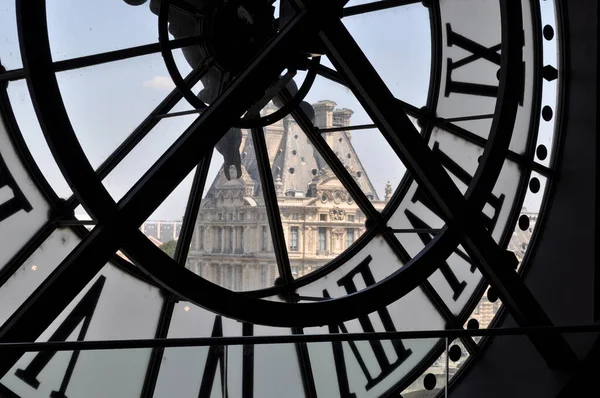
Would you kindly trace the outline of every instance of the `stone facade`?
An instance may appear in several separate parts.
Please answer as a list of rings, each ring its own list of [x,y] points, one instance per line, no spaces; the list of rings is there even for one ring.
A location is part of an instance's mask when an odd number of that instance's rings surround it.
[[[283,230],[293,275],[298,278],[320,267],[339,255],[357,240],[365,231],[365,216],[299,127],[290,116],[281,121],[265,128],[265,137]],[[273,286],[279,274],[258,167],[251,135],[248,131],[242,131],[242,178],[228,180],[221,168],[203,200],[197,221],[188,259],[187,267],[210,281],[233,290],[253,290]],[[376,208],[381,210],[388,200],[380,200],[351,143],[351,136],[345,131],[323,132],[323,137]],[[315,112],[315,125],[319,128],[328,128],[349,126],[352,111],[345,109],[336,110],[333,101],[321,101],[313,105]],[[390,196],[387,189],[386,199]]]

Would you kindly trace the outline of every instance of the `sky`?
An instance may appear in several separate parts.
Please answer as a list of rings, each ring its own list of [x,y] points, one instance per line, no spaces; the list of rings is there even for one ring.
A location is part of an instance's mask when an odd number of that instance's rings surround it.
[[[159,53],[103,65],[57,73],[59,85],[73,127],[92,166],[97,167],[119,145],[174,87]],[[419,3],[369,14],[345,18],[344,23],[396,97],[418,107],[424,106],[427,97],[431,56],[430,29],[427,9]],[[129,6],[122,0],[47,0],[48,27],[53,60],[60,60],[157,42],[157,17],[149,11],[148,4],[136,7]],[[163,120],[103,183],[117,201],[174,141],[196,117],[186,116]],[[25,139],[47,178],[60,196],[68,197],[71,193],[48,149],[35,116],[25,81],[16,81],[9,84],[9,95]],[[352,131],[352,142],[365,169],[380,197],[384,196],[385,184],[389,181],[396,188],[405,169],[377,130]],[[326,99],[336,102],[339,108],[349,108],[355,111],[350,124],[372,123],[349,89],[318,77],[306,99],[311,103]],[[0,60],[7,69],[21,68],[15,19],[14,1],[3,1],[0,7]],[[191,181],[191,174],[150,219],[182,219]],[[178,49],[173,53],[183,77],[191,70]],[[216,152],[209,176],[208,186],[222,163],[222,158]],[[183,99],[173,111],[192,109]],[[368,1],[350,1],[350,6]],[[538,206],[538,202],[526,203],[528,207]],[[551,55],[554,50],[543,48]]]

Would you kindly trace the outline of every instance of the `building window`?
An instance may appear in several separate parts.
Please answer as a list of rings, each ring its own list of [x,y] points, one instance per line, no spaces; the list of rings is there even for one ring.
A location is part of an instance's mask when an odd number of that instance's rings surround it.
[[[226,266],[225,264],[222,266],[225,274],[223,280],[223,284],[222,286],[231,290],[235,290],[235,279],[234,270],[233,266],[228,264]]]
[[[267,228],[266,226],[262,226],[262,251],[267,251],[267,245],[268,239]]]
[[[239,230],[239,238],[238,243],[240,251],[241,252],[243,253],[244,251],[244,227],[240,227]]]
[[[228,229],[228,250],[229,252],[233,251],[233,233],[234,235],[233,229],[234,228],[230,227]]]
[[[319,250],[321,251],[325,251],[327,246],[326,228],[322,227],[320,227],[318,231],[319,235]]]
[[[240,221],[244,221],[244,219],[245,213],[241,212],[239,214],[239,219]]]
[[[268,286],[267,282],[269,279],[269,277],[268,272],[269,274],[269,269],[267,265],[263,264],[259,265],[259,266],[261,270],[260,274],[261,278],[261,288],[264,288]]]
[[[198,248],[199,250],[203,250],[204,248],[204,228],[200,227],[202,228],[199,228],[199,243]]]
[[[218,213],[217,218],[218,220],[222,220],[223,218],[223,217],[222,213]]]
[[[291,216],[291,220],[299,220],[299,216],[298,213],[292,213]]]
[[[355,215],[348,214],[347,218],[348,220],[348,222],[355,222]]]
[[[298,238],[299,228],[296,226],[292,226],[290,229],[290,251],[298,251]]]
[[[219,265],[217,263],[213,263],[211,266],[211,272],[213,276],[213,282],[218,285],[221,285],[221,274]]]
[[[327,214],[320,214],[319,216],[319,220],[322,221],[327,221]]]
[[[355,230],[350,228],[346,230],[346,247],[349,247],[354,243],[355,239]]]
[[[222,237],[223,231],[224,230],[220,227],[218,227],[217,230],[217,251],[220,252],[222,251],[222,241],[223,235]]]
[[[242,266],[240,265],[236,265],[234,271],[235,277],[235,281],[234,290],[237,291],[241,291],[243,288],[243,273]]]

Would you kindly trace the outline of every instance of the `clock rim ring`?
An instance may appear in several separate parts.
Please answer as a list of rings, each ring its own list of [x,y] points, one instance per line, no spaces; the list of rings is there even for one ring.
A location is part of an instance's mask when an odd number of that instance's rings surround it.
[[[411,281],[415,286],[408,290],[409,291],[413,289],[421,283],[428,275],[425,275],[427,276],[420,278],[419,282],[415,282],[415,280]],[[336,300],[338,306],[343,304],[339,304],[339,302],[351,297],[352,296],[347,296],[339,299],[331,300],[331,304],[332,303]],[[421,271],[426,274],[429,270],[431,274],[433,272],[438,268],[436,267],[429,267],[432,269],[421,268],[427,270],[425,271]],[[403,270],[407,270],[411,267],[415,268],[414,264],[410,264],[412,263],[410,262],[406,264],[407,265],[401,269]],[[216,286],[219,288],[217,289],[222,289],[235,295],[238,296],[242,297],[243,295],[244,294],[235,293],[223,288]],[[458,238],[454,237],[455,239],[446,238],[446,240],[451,240],[457,242],[450,245],[448,246],[453,246],[455,247],[458,242]],[[427,249],[427,248],[422,251],[426,252],[425,251],[430,255],[436,251],[431,248]],[[377,287],[381,287],[383,281],[381,281],[381,282],[373,286],[373,288]],[[356,294],[357,296],[361,295],[367,291],[367,289],[366,289]],[[453,236],[447,233],[444,233],[439,235],[445,237],[449,236]],[[395,301],[400,298],[396,295],[394,299],[391,302]],[[192,273],[192,275],[196,277],[195,279],[202,278]],[[397,276],[395,272],[394,274],[387,278],[386,279],[396,276]],[[357,316],[353,315],[355,316],[349,316],[348,319],[354,318]],[[439,249],[440,251],[440,246],[439,244],[436,246],[438,251]],[[317,324],[322,323],[321,321],[318,321],[314,323]],[[28,79],[28,81],[31,85],[31,79]],[[55,77],[55,74],[52,72],[51,74]],[[226,296],[221,297],[225,299],[226,299]],[[285,304],[283,305],[289,306],[289,304]],[[259,321],[255,323],[263,323]],[[306,325],[305,321],[302,325]],[[272,325],[272,322],[267,323]],[[433,241],[437,243],[438,240]],[[420,258],[423,256],[416,256]],[[451,249],[447,252],[450,253]],[[45,2],[42,0],[42,4]],[[214,297],[218,297],[218,295],[216,296],[212,296]],[[332,317],[328,317],[329,320]],[[405,280],[408,278],[404,278]],[[196,302],[196,300],[192,301]],[[345,306],[345,302],[343,305]],[[74,136],[74,131],[73,134]]]

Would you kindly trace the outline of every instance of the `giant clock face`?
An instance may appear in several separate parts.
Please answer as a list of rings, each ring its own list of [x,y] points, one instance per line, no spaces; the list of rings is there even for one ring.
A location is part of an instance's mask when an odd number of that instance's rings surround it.
[[[554,122],[558,115],[555,23],[551,4],[534,0],[332,1],[111,0],[105,1],[18,0],[2,13],[1,42],[0,211],[0,342],[124,340],[160,338],[274,336],[271,344],[24,353],[12,349],[0,358],[0,395],[27,397],[165,397],[380,397],[424,389],[422,374],[431,367],[433,374],[444,343],[439,338],[345,342],[277,343],[277,336],[459,329],[465,325],[489,284],[509,309],[530,308],[529,319],[542,319],[516,272],[551,174]],[[453,342],[462,350],[459,363],[480,348],[472,338]],[[439,392],[433,375],[424,385]]]

